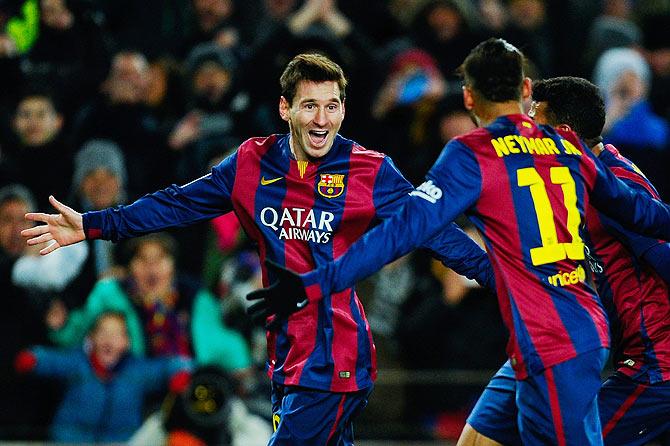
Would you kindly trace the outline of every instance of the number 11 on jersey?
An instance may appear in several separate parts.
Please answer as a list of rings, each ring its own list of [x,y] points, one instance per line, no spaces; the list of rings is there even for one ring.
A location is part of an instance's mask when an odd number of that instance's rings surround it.
[[[571,242],[558,242],[554,213],[546,189],[545,182],[534,167],[522,168],[517,170],[517,178],[518,186],[522,187],[529,186],[531,195],[537,218],[542,246],[529,249],[533,265],[540,265],[557,262],[566,258],[577,260],[585,259],[584,250],[584,244],[579,234],[579,228],[581,219],[577,205],[576,185],[567,166],[550,167],[551,183],[561,186],[563,194],[563,203],[567,211],[566,227],[572,239]]]

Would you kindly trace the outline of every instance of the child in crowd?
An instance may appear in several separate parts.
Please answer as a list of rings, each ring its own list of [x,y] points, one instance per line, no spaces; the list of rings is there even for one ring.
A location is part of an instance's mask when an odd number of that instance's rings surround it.
[[[98,317],[89,333],[83,350],[65,350],[37,347],[21,352],[16,359],[16,367],[19,372],[32,372],[40,376],[59,378],[66,382],[65,394],[51,426],[51,439],[58,442],[77,443],[120,442],[127,441],[143,422],[143,402],[146,395],[169,387],[171,391],[178,392],[184,390],[188,384],[190,373],[190,362],[186,359],[174,356],[155,359],[144,359],[129,355],[130,343],[124,315],[117,312],[105,312]]]

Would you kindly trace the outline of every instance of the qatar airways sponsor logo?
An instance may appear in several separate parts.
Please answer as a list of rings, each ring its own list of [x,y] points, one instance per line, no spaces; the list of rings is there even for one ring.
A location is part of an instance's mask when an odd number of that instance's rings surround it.
[[[327,243],[331,241],[333,229],[331,224],[335,217],[331,212],[293,207],[279,210],[271,207],[264,207],[260,213],[260,221],[264,226],[272,229],[277,233],[280,240],[298,240],[319,243]]]
[[[419,186],[409,194],[413,196],[417,196],[426,200],[434,204],[441,198],[443,194],[441,189],[432,182],[432,180],[428,180]]]

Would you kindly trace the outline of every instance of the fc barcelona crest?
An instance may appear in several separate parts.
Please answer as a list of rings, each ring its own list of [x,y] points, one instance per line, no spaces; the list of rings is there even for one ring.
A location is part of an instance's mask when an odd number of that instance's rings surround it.
[[[345,185],[344,184],[344,179],[345,175],[341,174],[320,174],[320,180],[317,189],[319,194],[327,198],[335,198],[339,196],[343,193]]]

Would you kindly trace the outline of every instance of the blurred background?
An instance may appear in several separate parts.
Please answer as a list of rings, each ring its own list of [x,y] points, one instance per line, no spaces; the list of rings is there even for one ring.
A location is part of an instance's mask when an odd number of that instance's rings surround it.
[[[0,442],[66,440],[75,421],[84,423],[94,435],[78,442],[153,444],[171,437],[179,445],[194,431],[209,444],[265,444],[271,428],[268,381],[264,374],[265,335],[246,320],[244,295],[260,285],[259,260],[233,214],[205,223],[116,245],[103,241],[88,241],[42,258],[20,237],[26,211],[51,211],[47,197],[52,194],[80,212],[128,203],[152,190],[200,177],[247,138],[288,131],[277,112],[280,74],[289,60],[298,52],[319,51],[341,64],[349,78],[343,134],[370,149],[388,153],[408,179],[418,186],[447,140],[474,127],[461,101],[461,82],[455,71],[472,47],[489,36],[504,37],[528,56],[527,73],[535,79],[564,75],[586,76],[604,91],[608,116],[604,137],[640,166],[667,200],[670,132],[670,0],[77,0],[0,0],[0,407]],[[506,337],[494,296],[418,251],[395,262],[358,286],[378,347],[379,379],[368,406],[355,426],[362,444],[448,444],[457,438],[468,413],[488,379],[503,362]],[[132,377],[131,384],[116,381],[101,390],[68,379],[79,366],[81,346],[102,373],[109,364]]]

